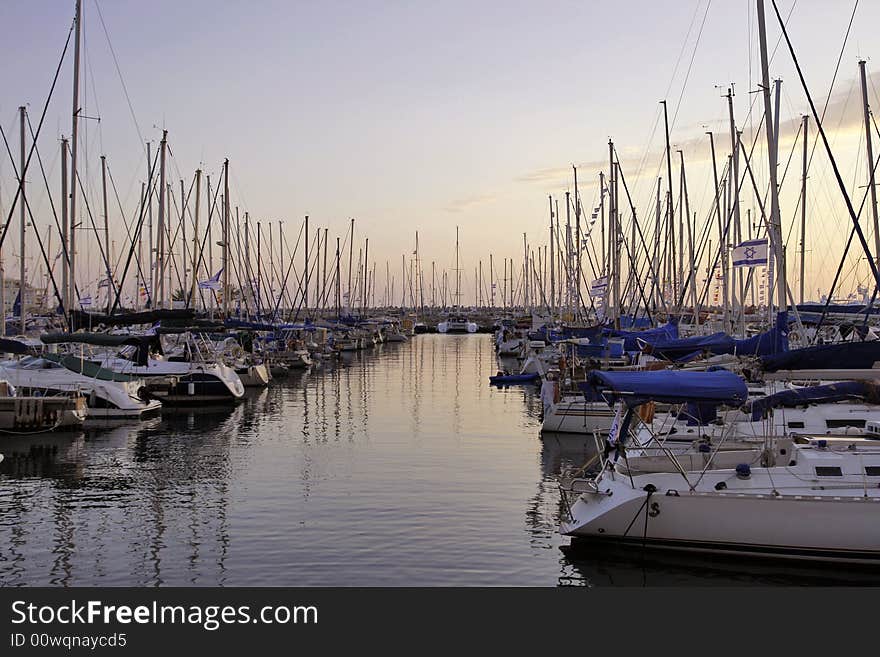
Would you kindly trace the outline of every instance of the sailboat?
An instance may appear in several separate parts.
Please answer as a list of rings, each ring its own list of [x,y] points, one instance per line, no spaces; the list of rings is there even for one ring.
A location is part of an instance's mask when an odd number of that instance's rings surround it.
[[[438,323],[437,327],[437,331],[442,334],[453,333],[476,333],[478,329],[478,325],[467,318],[462,311],[460,304],[461,294],[460,288],[461,276],[461,270],[459,266],[459,229],[456,225],[455,274],[456,285],[455,292],[455,298],[456,302],[452,309],[454,311],[448,315],[446,319]]]
[[[567,517],[561,524],[560,533],[581,539],[652,548],[783,558],[879,564],[880,552],[880,448],[876,441],[850,437],[773,436],[772,429],[753,438],[752,444],[723,449],[724,438],[699,444],[697,449],[677,450],[666,440],[655,440],[649,445],[629,445],[629,429],[645,403],[677,404],[678,413],[702,413],[722,407],[735,409],[746,401],[748,387],[740,377],[728,371],[696,372],[665,371],[644,373],[592,373],[591,384],[619,405],[609,440],[609,454],[596,475],[564,477],[561,483]],[[758,412],[775,403],[785,403],[783,398],[759,404]]]

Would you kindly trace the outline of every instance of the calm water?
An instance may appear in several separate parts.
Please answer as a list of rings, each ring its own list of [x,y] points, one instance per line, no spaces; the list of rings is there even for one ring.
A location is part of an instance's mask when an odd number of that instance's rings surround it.
[[[291,586],[422,585],[609,585],[867,582],[862,574],[849,581],[838,571],[799,572],[709,560],[645,560],[644,556],[581,552],[568,557],[560,548],[570,541],[555,532],[562,511],[555,478],[561,467],[582,464],[588,457],[585,446],[564,446],[553,436],[539,437],[540,405],[536,388],[490,389],[487,378],[497,370],[491,335],[421,335],[404,344],[387,344],[350,356],[336,366],[302,373],[252,393],[236,408],[168,412],[150,421],[77,433],[25,439],[0,438],[0,450],[7,458],[0,466],[0,585],[287,585]]]

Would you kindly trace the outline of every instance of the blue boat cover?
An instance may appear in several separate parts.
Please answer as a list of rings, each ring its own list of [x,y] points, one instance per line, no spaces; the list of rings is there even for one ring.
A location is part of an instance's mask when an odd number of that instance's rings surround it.
[[[0,353],[7,353],[22,354],[29,353],[33,351],[29,346],[17,340],[5,338],[0,338]]]
[[[701,354],[713,355],[734,354],[744,356],[763,356],[788,352],[788,328],[787,313],[781,312],[777,315],[775,327],[768,331],[749,338],[738,340],[721,331],[707,336],[696,336],[688,338],[665,340],[661,339],[641,338],[638,341],[641,350],[660,358],[680,362],[686,362]]]
[[[798,304],[796,307],[799,313],[816,313],[820,314],[824,312],[839,314],[843,314],[862,315],[866,313],[875,315],[880,313],[880,307],[875,306],[868,309],[868,306],[864,304],[829,304],[826,311],[825,303],[808,303],[806,304]]]
[[[766,417],[767,410],[780,407],[793,407],[821,403],[830,403],[848,400],[863,400],[873,404],[880,402],[880,386],[871,382],[861,381],[843,381],[830,384],[799,388],[787,389],[780,392],[751,400],[746,406],[746,411],[751,413],[752,421],[756,421]]]
[[[780,370],[819,369],[871,369],[876,361],[880,361],[880,341],[870,341],[868,342],[850,342],[815,346],[789,351],[785,353],[765,356],[761,359],[763,371],[774,372]]]
[[[639,351],[638,340],[640,339],[649,342],[655,341],[664,343],[676,340],[678,339],[678,323],[671,321],[664,325],[659,327],[639,331],[632,331],[609,329],[605,329],[604,335],[611,337],[624,338],[624,351]]]
[[[594,388],[600,389],[608,397],[619,398],[631,407],[650,401],[657,401],[663,403],[712,402],[719,405],[740,406],[746,401],[748,395],[746,383],[742,378],[731,372],[720,369],[715,371],[695,372],[668,370],[631,372],[627,371],[605,371],[593,370],[587,381],[578,383],[581,389]]]

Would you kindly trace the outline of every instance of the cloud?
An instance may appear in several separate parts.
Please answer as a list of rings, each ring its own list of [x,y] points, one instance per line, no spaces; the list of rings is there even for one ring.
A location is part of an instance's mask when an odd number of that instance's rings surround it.
[[[714,132],[716,155],[719,171],[723,169],[730,149],[729,127],[727,122],[714,119],[705,122],[695,121],[675,130],[672,141],[673,165],[677,168],[679,150],[683,151],[687,165],[704,165],[712,162],[707,131]],[[863,130],[863,111],[859,78],[854,77],[837,82],[837,90],[831,95],[823,122],[823,126],[833,145],[835,135]],[[660,146],[652,149],[646,154],[631,146],[618,148],[619,162],[626,178],[633,180],[665,173],[663,161],[665,150],[663,143],[654,141]],[[572,166],[559,166],[532,170],[516,177],[514,182],[538,185],[546,189],[570,188],[573,183]],[[737,120],[740,129],[744,129],[742,141],[748,153],[752,148],[752,138],[749,128],[760,129],[759,144],[763,142],[765,129],[761,121],[763,114],[763,101],[757,95],[752,108],[752,122],[747,117],[748,107],[737,107]],[[580,176],[579,186],[586,188],[597,185],[596,171],[608,171],[608,158],[577,163]],[[791,147],[801,126],[801,115],[782,121],[780,125],[780,151],[785,152]],[[874,98],[874,90],[880,88],[880,71],[868,75],[869,102],[876,106],[878,99]],[[808,104],[798,85],[795,91],[789,88],[789,93],[803,99],[798,110],[802,113],[810,113]],[[820,94],[811,88],[820,118],[825,104],[825,92]],[[816,136],[816,125],[811,116],[809,129],[811,142]],[[659,130],[655,139],[663,137]]]
[[[463,212],[477,206],[494,202],[497,197],[493,194],[487,194],[477,195],[451,201],[444,209],[448,212],[453,213],[458,213]]]

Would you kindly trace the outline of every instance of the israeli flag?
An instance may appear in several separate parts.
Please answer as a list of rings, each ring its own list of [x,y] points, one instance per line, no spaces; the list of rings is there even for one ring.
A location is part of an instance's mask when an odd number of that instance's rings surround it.
[[[590,296],[602,296],[606,293],[608,285],[608,277],[606,276],[594,280],[591,282],[590,291]]]
[[[91,307],[92,305],[92,298],[90,295],[86,295],[88,296],[81,297],[79,301],[81,307]]]
[[[621,402],[617,404],[616,411],[608,434],[607,441],[608,444],[613,447],[617,445],[619,441],[620,426],[622,418],[623,403]]]
[[[208,279],[209,280],[199,282],[199,288],[202,289],[219,290],[222,286],[219,280],[222,271],[222,267],[216,274]]]
[[[746,267],[763,266],[768,264],[768,244],[766,240],[750,240],[740,244],[733,249],[733,267]]]

